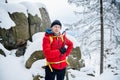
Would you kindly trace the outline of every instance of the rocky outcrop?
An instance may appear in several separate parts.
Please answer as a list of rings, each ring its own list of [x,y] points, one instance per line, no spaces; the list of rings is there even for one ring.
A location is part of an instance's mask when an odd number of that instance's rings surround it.
[[[8,13],[10,17],[14,22],[16,25],[10,28],[11,29],[6,29],[0,28],[0,39],[1,37],[0,41],[4,46],[5,48],[10,50],[12,49],[16,49],[23,45],[24,45],[24,42],[25,44],[27,40],[32,40],[32,35],[38,32],[46,31],[45,30],[46,28],[50,26],[51,21],[50,20],[49,15],[46,9],[47,8],[42,7],[40,8],[38,8],[40,12],[41,18],[37,15],[37,14],[33,16],[33,15],[27,12],[27,11],[26,9],[26,13],[28,13],[28,17],[27,18],[26,14],[18,12],[10,13],[9,11]]]

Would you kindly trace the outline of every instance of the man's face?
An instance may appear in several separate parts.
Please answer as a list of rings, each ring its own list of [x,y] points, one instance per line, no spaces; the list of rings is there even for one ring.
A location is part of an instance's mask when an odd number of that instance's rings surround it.
[[[61,28],[60,25],[55,25],[52,27],[52,31],[56,34],[58,34],[59,33]]]

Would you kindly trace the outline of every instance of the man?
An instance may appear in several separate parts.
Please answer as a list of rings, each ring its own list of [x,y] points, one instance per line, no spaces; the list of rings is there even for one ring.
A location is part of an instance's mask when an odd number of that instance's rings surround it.
[[[56,21],[53,21],[50,27],[50,29],[46,29],[46,31],[45,35],[43,39],[43,45],[42,43],[43,51],[43,52],[46,58],[46,61],[47,65],[45,69],[45,80],[55,80],[55,75],[57,79],[58,80],[64,80],[65,72],[66,72],[66,68],[68,64],[66,58],[70,53],[71,52],[73,47],[73,43],[64,35],[60,33],[60,31],[62,27],[62,25],[60,21],[58,20],[54,20]]]

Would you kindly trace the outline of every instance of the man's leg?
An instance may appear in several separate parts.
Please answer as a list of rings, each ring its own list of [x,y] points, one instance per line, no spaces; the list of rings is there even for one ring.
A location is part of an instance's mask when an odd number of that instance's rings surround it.
[[[59,70],[56,71],[57,76],[57,80],[64,80],[65,75],[66,71],[66,67],[65,69]]]
[[[55,80],[55,74],[54,69],[52,73],[50,69],[47,65],[45,68],[45,80]]]

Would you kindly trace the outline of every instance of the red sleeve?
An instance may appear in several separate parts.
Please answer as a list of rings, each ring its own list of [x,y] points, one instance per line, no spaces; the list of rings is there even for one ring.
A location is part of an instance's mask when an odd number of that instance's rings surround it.
[[[67,48],[66,52],[66,56],[68,56],[71,52],[73,48],[73,44],[72,41],[70,41],[66,36],[66,44]]]
[[[54,58],[59,56],[60,55],[60,51],[57,49],[51,50],[51,46],[49,37],[46,37],[46,35],[43,39],[43,45],[42,43],[43,51],[43,52],[46,58]]]

